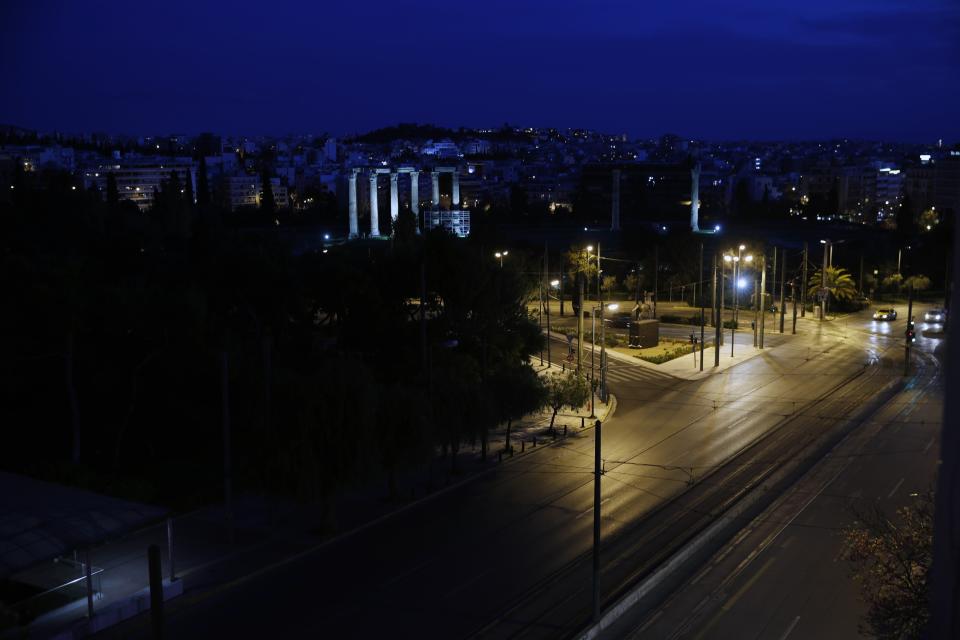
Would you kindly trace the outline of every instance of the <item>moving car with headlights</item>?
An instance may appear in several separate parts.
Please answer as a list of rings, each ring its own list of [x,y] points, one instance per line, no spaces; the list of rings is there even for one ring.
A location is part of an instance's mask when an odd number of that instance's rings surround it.
[[[946,309],[941,308],[932,308],[924,314],[924,321],[930,323],[942,323],[946,321],[947,315]]]
[[[880,308],[875,311],[873,315],[873,320],[891,321],[896,320],[897,316],[896,310],[892,308]]]

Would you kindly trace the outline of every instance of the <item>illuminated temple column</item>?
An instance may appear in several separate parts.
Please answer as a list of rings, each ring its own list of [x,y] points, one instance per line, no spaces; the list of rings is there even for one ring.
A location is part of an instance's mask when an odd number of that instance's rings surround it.
[[[355,238],[359,235],[358,226],[357,195],[357,170],[355,169],[350,172],[348,179],[349,181],[349,238]]]
[[[452,173],[452,206],[451,208],[455,209],[459,208],[460,202],[460,192],[459,171],[455,170]]]
[[[377,181],[377,172],[372,172],[369,177],[370,191],[370,235],[374,237],[379,236],[378,204]]]
[[[439,174],[436,170],[431,172],[432,184],[432,200],[431,198],[432,207],[435,209],[439,207],[440,198],[439,185]]]
[[[395,172],[391,172],[389,176],[390,180],[390,210],[391,224],[395,223],[397,219],[399,211],[398,188],[398,174]]]
[[[410,186],[411,210],[416,215],[419,221],[419,171],[410,171]]]

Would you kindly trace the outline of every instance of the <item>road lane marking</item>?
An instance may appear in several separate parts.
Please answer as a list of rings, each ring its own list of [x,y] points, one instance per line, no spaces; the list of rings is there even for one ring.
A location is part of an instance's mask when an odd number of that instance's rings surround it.
[[[583,517],[592,512],[593,512],[594,508],[590,506],[590,508],[580,514],[575,519],[579,519]],[[601,500],[600,504],[602,507],[602,505],[610,500],[609,496],[608,498]]]
[[[755,583],[769,567],[775,559],[775,557],[769,557],[766,561],[742,587],[721,607],[722,611],[729,611],[743,594],[752,587]]]
[[[902,477],[894,486],[887,496],[888,499],[892,498],[893,496],[903,483],[905,478]]]
[[[785,640],[792,632],[800,620],[800,616],[796,616],[793,621],[783,634],[780,636],[779,640]]]
[[[663,610],[658,610],[654,615],[650,617],[646,623],[636,632],[639,634],[641,634],[648,628],[663,614]]]

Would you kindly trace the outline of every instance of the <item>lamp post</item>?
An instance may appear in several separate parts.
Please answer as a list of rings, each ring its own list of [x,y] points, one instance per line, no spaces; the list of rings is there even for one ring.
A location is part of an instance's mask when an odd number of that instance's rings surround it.
[[[743,252],[746,248],[746,245],[740,244],[736,255],[728,254],[724,255],[724,261],[732,265],[733,277],[732,284],[733,288],[734,304],[732,312],[731,335],[731,357],[734,357],[735,337],[735,331],[738,318],[739,302],[738,290],[741,286],[739,279],[741,260],[752,263],[753,257],[752,255],[743,256]]]
[[[502,270],[503,264],[503,258],[507,256],[509,252],[507,251],[503,251],[501,252],[497,252],[493,255],[499,260],[499,266]]]
[[[604,304],[597,304],[592,307],[591,312],[592,324],[591,343],[591,374],[590,378],[591,388],[591,417],[595,417],[594,412],[594,396],[597,385],[594,384],[595,378],[595,345],[597,312],[600,311],[601,327],[600,378],[599,383],[601,400],[605,400],[606,389],[605,388],[605,370],[606,366],[605,343],[605,324],[603,320],[603,316]],[[612,311],[616,311],[620,307],[615,302],[606,306],[606,308]]]

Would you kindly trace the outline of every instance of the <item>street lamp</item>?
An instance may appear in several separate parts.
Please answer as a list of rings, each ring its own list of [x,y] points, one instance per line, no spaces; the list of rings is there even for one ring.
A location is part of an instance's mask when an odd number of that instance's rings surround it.
[[[499,261],[499,265],[502,270],[503,262],[503,258],[508,255],[508,251],[504,251],[500,252],[496,252],[494,255]]]
[[[595,354],[596,320],[598,311],[602,312],[604,308],[604,304],[597,304],[592,307],[591,313],[592,321],[591,344],[591,417],[595,417],[594,413],[595,377]],[[601,392],[601,400],[605,399],[606,395],[605,373],[606,369],[605,340],[605,325],[601,312],[601,347],[600,380],[599,384]],[[617,303],[610,303],[605,306],[606,310],[615,311],[620,307]]]
[[[741,253],[747,248],[742,243],[738,248],[737,254],[733,256],[732,252],[723,256],[724,262],[731,265],[733,273],[732,284],[734,299],[734,306],[732,311],[731,334],[731,357],[734,357],[735,330],[738,318],[739,302],[738,290],[745,286],[745,282],[741,281],[740,276],[740,262],[743,261],[749,263],[753,261],[753,256],[749,254],[745,256]]]

